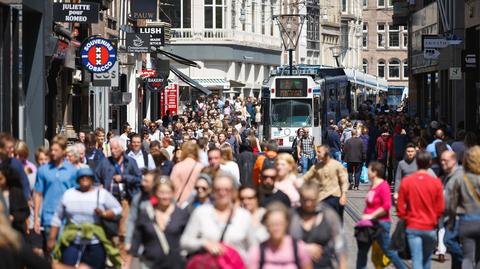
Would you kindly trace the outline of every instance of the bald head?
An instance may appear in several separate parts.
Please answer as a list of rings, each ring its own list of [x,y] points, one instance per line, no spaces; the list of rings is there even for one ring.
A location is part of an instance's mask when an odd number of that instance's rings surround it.
[[[443,130],[439,129],[435,131],[435,137],[438,139],[443,140],[444,138],[444,134]]]
[[[449,150],[442,152],[440,159],[442,170],[447,174],[449,174],[453,172],[457,166],[457,160],[456,153],[452,151],[447,151]]]

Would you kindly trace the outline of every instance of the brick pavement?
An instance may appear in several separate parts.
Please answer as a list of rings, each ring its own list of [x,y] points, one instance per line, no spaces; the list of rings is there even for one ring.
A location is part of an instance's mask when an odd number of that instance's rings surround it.
[[[365,197],[369,189],[369,185],[361,185],[358,191],[352,191],[354,190],[348,192],[348,199],[347,206],[351,210],[346,210],[344,216],[345,221],[344,222],[345,234],[347,241],[349,251],[348,260],[348,269],[355,269],[356,261],[357,250],[357,246],[354,235],[354,228],[355,222],[350,214],[360,217],[363,211],[365,204]],[[447,269],[451,268],[450,257],[447,253],[445,263],[440,263],[435,260],[433,260],[431,269]],[[393,232],[397,220],[396,216],[392,216],[392,221],[393,223],[391,232]],[[368,268],[374,268],[370,260],[370,254]],[[407,266],[411,269],[411,262],[407,260]],[[391,264],[388,268],[395,268]],[[434,255],[434,259],[437,257]]]

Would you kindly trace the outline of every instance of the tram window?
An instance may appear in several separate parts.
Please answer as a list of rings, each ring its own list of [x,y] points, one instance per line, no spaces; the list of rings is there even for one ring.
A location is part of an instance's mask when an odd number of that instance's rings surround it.
[[[319,96],[315,96],[314,99],[314,107],[313,111],[314,117],[314,126],[316,127],[320,125],[320,98]]]
[[[312,109],[311,99],[297,99],[293,100],[277,99],[272,99],[272,119],[271,124],[275,127],[299,127],[310,126],[312,125],[311,121]]]

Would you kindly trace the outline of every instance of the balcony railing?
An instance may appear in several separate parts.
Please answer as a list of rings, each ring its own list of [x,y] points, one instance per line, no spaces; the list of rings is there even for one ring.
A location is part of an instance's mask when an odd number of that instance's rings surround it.
[[[237,44],[259,46],[264,47],[281,50],[281,38],[279,37],[272,36],[234,30],[220,29],[210,29],[200,30],[188,29],[174,28],[172,31],[172,43],[181,42],[231,42]]]

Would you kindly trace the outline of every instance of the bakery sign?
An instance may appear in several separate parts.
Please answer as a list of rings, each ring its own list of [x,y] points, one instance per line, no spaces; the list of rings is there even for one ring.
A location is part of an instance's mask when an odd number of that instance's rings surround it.
[[[98,23],[99,9],[99,4],[95,3],[83,3],[79,4],[65,3],[53,3],[53,15],[54,21],[59,22],[66,22],[89,23]]]

